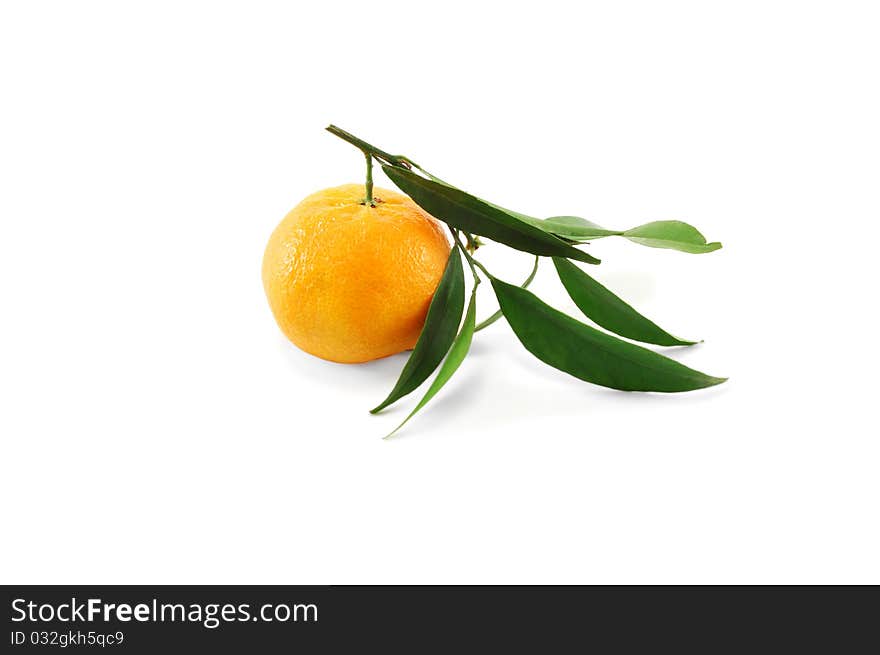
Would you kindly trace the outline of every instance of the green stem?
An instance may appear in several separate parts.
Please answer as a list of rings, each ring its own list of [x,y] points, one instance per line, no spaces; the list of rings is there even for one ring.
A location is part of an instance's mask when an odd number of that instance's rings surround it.
[[[373,187],[372,164],[372,160],[373,158],[371,154],[365,150],[364,152],[367,168],[365,186],[365,194],[364,205],[371,207],[375,207],[373,200]]]
[[[475,326],[475,332],[479,331],[491,325],[503,316],[503,313],[500,309],[486,319]],[[527,289],[535,277],[538,269],[539,258],[537,255],[531,272],[524,282],[519,286],[524,289]]]
[[[458,230],[450,228],[454,241],[457,246],[464,255],[471,269],[474,280],[475,287],[480,284],[480,279],[477,273],[474,265],[475,261],[465,246],[461,242]]]
[[[415,164],[405,157],[392,155],[362,140],[346,131],[331,124],[325,129],[338,137],[355,146],[364,152],[370,154],[380,160],[388,164],[409,169]]]
[[[491,279],[493,277],[485,267],[485,266],[478,261],[474,259],[468,255],[468,259],[474,264],[481,270],[482,270],[485,275]]]

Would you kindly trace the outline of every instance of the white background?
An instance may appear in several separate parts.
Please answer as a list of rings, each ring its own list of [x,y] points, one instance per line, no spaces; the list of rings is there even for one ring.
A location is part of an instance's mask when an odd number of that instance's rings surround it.
[[[1,580],[13,583],[879,583],[876,250],[880,213],[880,99],[877,81],[880,24],[875,2],[414,3],[416,2],[4,2],[0,11],[0,426]],[[405,356],[359,366],[334,365],[307,356],[285,341],[270,316],[259,277],[263,247],[274,225],[307,193],[363,178],[361,153],[322,130],[330,122],[416,160],[440,176],[494,202],[536,215],[575,213],[617,229],[664,217],[690,221],[725,249],[700,257],[605,239],[590,247],[605,263],[590,272],[668,330],[706,343],[669,354],[710,374],[731,376],[723,387],[685,395],[623,394],[579,382],[532,359],[502,321],[481,334],[455,379],[397,440],[381,440],[418,399],[416,394],[379,417],[367,413],[391,388]],[[529,269],[529,256],[490,244],[482,259],[503,278],[519,281]],[[547,266],[532,287],[553,305],[576,312]],[[480,295],[479,315],[495,310],[489,292]]]

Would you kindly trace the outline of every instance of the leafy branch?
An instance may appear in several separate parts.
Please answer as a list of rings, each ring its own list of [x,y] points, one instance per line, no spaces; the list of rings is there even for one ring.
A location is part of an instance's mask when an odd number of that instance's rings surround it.
[[[697,342],[677,338],[647,318],[571,261],[597,265],[600,260],[576,247],[601,238],[616,236],[647,247],[671,249],[694,254],[708,253],[721,248],[720,242],[709,243],[695,227],[680,221],[655,221],[626,230],[610,230],[578,216],[560,216],[542,219],[503,208],[446,183],[402,155],[392,155],[331,124],[327,130],[363,151],[367,161],[366,203],[372,200],[372,162],[375,158],[389,178],[420,207],[449,226],[454,243],[442,277],[432,299],[420,337],[389,396],[370,412],[376,413],[417,389],[439,366],[439,370],[424,396],[392,435],[429,402],[450,379],[466,357],[474,334],[504,316],[525,349],[542,361],[581,380],[624,391],[685,392],[723,383],[727,379],[706,375],[658,353],[618,337],[661,346],[688,346]],[[479,236],[536,256],[531,273],[519,287],[494,277],[473,254],[481,244]],[[572,300],[585,316],[613,335],[590,326],[547,305],[527,289],[537,273],[540,257],[551,257],[559,278]],[[476,292],[482,274],[490,282],[501,308],[482,322],[476,324]],[[464,271],[462,257],[467,262],[474,280],[466,310],[464,306]]]

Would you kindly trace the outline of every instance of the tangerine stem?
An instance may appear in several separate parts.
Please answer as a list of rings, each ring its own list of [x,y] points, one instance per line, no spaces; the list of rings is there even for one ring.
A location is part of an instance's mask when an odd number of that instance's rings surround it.
[[[373,188],[372,165],[372,154],[364,149],[364,153],[366,160],[367,169],[365,185],[365,195],[364,204],[371,207],[375,207],[373,200]]]
[[[370,144],[342,129],[332,124],[325,129],[338,137],[353,145],[364,152],[369,152],[379,160],[391,165],[410,169],[414,163],[410,160],[402,156],[398,156],[392,155]]]

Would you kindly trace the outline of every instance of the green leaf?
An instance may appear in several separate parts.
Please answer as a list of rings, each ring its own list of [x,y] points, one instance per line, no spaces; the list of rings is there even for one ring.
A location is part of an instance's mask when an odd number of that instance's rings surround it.
[[[707,253],[720,249],[722,246],[720,242],[707,243],[705,238],[695,227],[680,221],[669,220],[665,221],[655,221],[626,231],[622,235],[636,243],[650,247],[672,249],[695,254]]]
[[[568,260],[561,258],[553,258],[559,277],[571,298],[584,314],[599,325],[619,335],[642,342],[665,346],[692,345],[697,342],[683,340],[673,336],[642,315],[624,301]]]
[[[479,331],[488,327],[494,323],[504,315],[500,309],[486,319],[475,326],[475,331]],[[537,272],[539,264],[540,258],[536,255],[533,267],[530,273],[523,283],[519,286],[524,289],[527,289],[533,280]]]
[[[725,378],[712,377],[687,367],[655,352],[622,340],[585,325],[545,304],[531,292],[492,278],[492,284],[506,319],[523,345],[540,360],[575,377],[596,384],[620,390],[633,391],[682,392],[713,386],[724,382]]]
[[[516,249],[538,255],[566,257],[587,263],[598,264],[599,260],[567,243],[549,232],[522,220],[516,215],[451,186],[421,176],[409,170],[383,164],[382,169],[396,185],[426,211],[454,228],[486,237]]]
[[[448,351],[457,333],[464,306],[464,276],[462,263],[458,248],[454,247],[451,251],[442,277],[430,304],[423,329],[413,350],[395,386],[386,399],[370,412],[376,413],[413,391],[424,382],[437,367]]]
[[[463,325],[451,347],[448,354],[430,387],[417,405],[401,424],[385,437],[386,439],[397,432],[440,391],[457,370],[469,351],[475,329],[475,314],[476,284],[471,293]]]
[[[723,246],[719,242],[707,243],[705,237],[694,227],[682,221],[670,220],[652,222],[624,231],[606,229],[588,220],[574,216],[559,216],[542,220],[533,218],[529,222],[563,239],[579,242],[612,236],[622,236],[636,243],[650,247],[672,249],[694,254],[706,253],[719,249]]]

